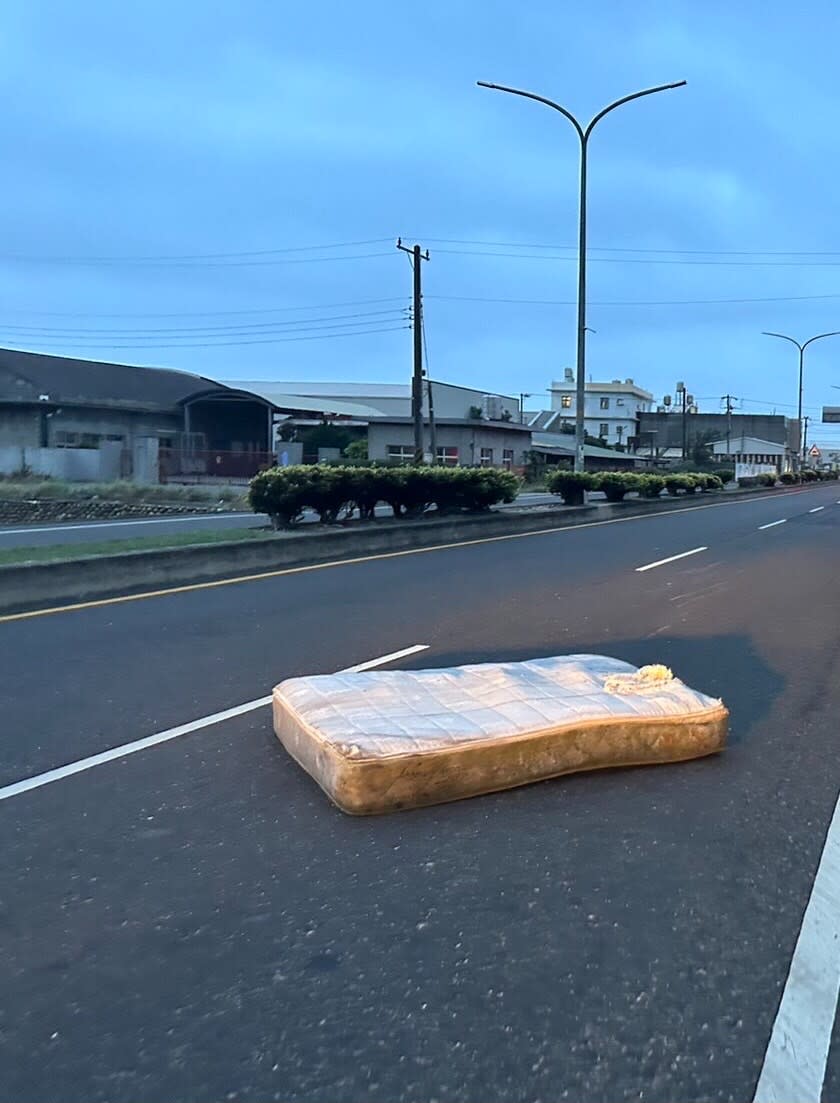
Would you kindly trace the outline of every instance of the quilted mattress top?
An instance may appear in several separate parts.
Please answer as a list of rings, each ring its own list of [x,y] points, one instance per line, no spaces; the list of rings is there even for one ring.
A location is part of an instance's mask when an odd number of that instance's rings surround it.
[[[663,717],[688,717],[721,707],[718,700],[691,689],[678,679],[621,689],[622,677],[637,675],[637,668],[620,660],[594,655],[573,655],[514,663],[486,664],[432,670],[355,673],[287,679],[274,692],[281,702],[324,741],[352,758],[382,757],[442,749],[469,742],[531,734],[608,718],[640,720]]]

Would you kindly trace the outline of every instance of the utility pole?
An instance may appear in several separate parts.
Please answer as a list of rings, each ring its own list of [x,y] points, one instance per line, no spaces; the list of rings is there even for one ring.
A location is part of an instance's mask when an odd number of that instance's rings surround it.
[[[721,401],[725,403],[725,411],[727,418],[726,440],[727,444],[727,459],[731,454],[731,436],[732,424],[733,402],[738,400],[730,394],[723,395]]]
[[[414,463],[422,466],[424,459],[423,422],[423,359],[421,261],[430,259],[428,250],[423,253],[419,244],[415,244],[412,249],[407,247],[398,238],[396,247],[410,256],[413,269],[413,354],[412,397],[412,417],[414,429]]]
[[[806,415],[803,419],[803,424],[804,428],[803,433],[803,446],[802,444],[803,459],[807,460],[807,448],[808,428],[811,418]]]
[[[431,378],[427,374],[426,384],[427,390],[429,417],[429,431],[431,460],[433,466],[437,463],[437,447],[436,426],[434,408],[433,385]]]

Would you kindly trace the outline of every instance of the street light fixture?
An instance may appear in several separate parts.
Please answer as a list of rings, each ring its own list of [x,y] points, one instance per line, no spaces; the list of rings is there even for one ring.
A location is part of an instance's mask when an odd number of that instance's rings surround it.
[[[816,335],[801,343],[790,336],[774,332],[762,331],[762,334],[785,340],[795,345],[799,351],[798,398],[798,411],[797,418],[800,436],[799,459],[801,463],[804,459],[803,426],[803,389],[804,355],[805,349],[811,344],[818,340],[831,336],[840,335],[840,331],[833,331]]]
[[[587,158],[589,137],[596,124],[609,113],[620,106],[633,100],[656,93],[684,86],[688,82],[684,81],[653,87],[633,93],[616,100],[597,113],[584,128],[572,113],[559,104],[543,96],[527,91],[478,80],[478,86],[527,98],[541,103],[561,113],[573,125],[580,142],[579,225],[577,320],[576,391],[577,403],[575,429],[575,471],[584,471],[585,426],[584,421],[585,387],[586,282],[586,228],[587,188]]]

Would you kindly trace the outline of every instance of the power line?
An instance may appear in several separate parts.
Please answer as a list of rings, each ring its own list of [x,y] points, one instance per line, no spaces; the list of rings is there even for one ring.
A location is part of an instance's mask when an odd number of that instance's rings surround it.
[[[240,260],[148,260],[108,261],[82,258],[59,261],[55,259],[25,258],[4,258],[0,257],[0,261],[12,259],[19,263],[42,264],[62,263],[82,267],[105,267],[114,268],[123,267],[179,269],[256,267],[351,261],[380,257],[391,256],[391,252],[380,251],[360,254],[350,254],[327,257],[307,257]]]
[[[352,330],[356,328],[395,323],[400,319],[368,319],[357,322],[348,322],[320,325],[305,325],[286,330],[236,331],[217,334],[207,333],[183,334],[185,340],[206,339],[209,347],[216,343],[217,338],[221,339],[220,343],[226,343],[226,338],[237,337],[265,337],[325,331]],[[73,333],[52,333],[48,334],[13,334],[13,338],[51,341],[56,340],[74,341],[80,339],[88,347],[117,347],[105,336],[89,336]],[[157,342],[161,340],[174,342],[170,347],[181,347],[181,342],[174,333],[158,336],[151,334],[147,336],[116,333],[113,338],[117,341],[127,341],[138,342],[137,347],[142,347],[141,343],[152,342],[151,347],[158,347]]]
[[[68,312],[33,310],[26,308],[6,308],[7,312],[43,317],[98,318],[172,318],[241,316],[255,314],[261,314],[328,309],[362,305],[369,305],[393,302],[406,302],[405,297],[375,298],[298,306],[254,308],[238,310],[191,311],[167,312]]]
[[[120,265],[129,264],[174,264],[245,260],[252,258],[280,257],[294,253],[317,252],[382,244],[393,240],[393,235],[333,243],[278,247],[267,249],[173,254],[51,255],[8,253],[0,254],[0,260],[29,263],[88,264]],[[789,250],[767,249],[746,250],[688,249],[646,247],[590,246],[587,252],[674,256],[793,257],[840,257],[840,250]],[[577,246],[552,243],[505,241],[478,239],[427,238],[433,244],[469,245],[494,248],[548,250],[576,252]],[[386,253],[366,255],[390,255]]]
[[[609,307],[664,306],[738,304],[801,301],[831,300],[840,299],[840,293],[814,295],[700,299],[664,300],[623,300],[589,301],[588,306]],[[556,300],[509,298],[493,298],[472,296],[429,295],[425,297],[446,301],[557,306],[576,306],[576,300]]]
[[[384,319],[392,315],[405,316],[406,307],[375,311],[333,315],[290,320],[215,326],[127,329],[92,328],[62,329],[54,327],[26,326],[0,323],[0,333],[6,331],[31,336],[43,335],[47,336],[68,337],[98,335],[121,337],[172,335],[200,336],[236,332],[245,334],[262,330],[313,326],[318,323],[339,322],[356,319],[368,319],[360,324],[371,324],[370,319]]]
[[[840,251],[752,250],[681,249],[592,246],[588,246],[587,252],[608,252],[677,255],[744,256],[840,256]],[[533,242],[513,242],[470,239],[443,239],[427,238],[431,243],[472,245],[508,248],[520,248],[568,250],[576,253],[578,247],[574,245],[549,244]]]
[[[260,344],[269,344],[363,336],[375,334],[396,332],[406,330],[410,326],[396,326],[390,327],[310,336],[262,338],[253,340],[213,342],[207,343],[143,345],[129,344],[93,345],[85,343],[80,344],[70,343],[74,349],[144,349],[148,351],[159,349],[210,348],[227,347]],[[40,347],[66,349],[68,342],[57,345],[47,342],[40,342]],[[31,349],[21,349],[13,351],[39,351]]]
[[[647,265],[690,266],[763,267],[840,267],[840,259],[833,261],[770,261],[752,260],[746,261],[661,259],[649,257],[588,257],[590,263]],[[523,260],[557,261],[576,262],[576,256],[572,255],[567,256],[543,254],[469,250],[438,248],[436,252],[445,254],[497,258],[507,258]]]
[[[275,248],[273,249],[215,253],[99,256],[51,256],[24,254],[0,254],[0,260],[10,260],[27,262],[70,263],[138,263],[235,259],[270,256],[298,252],[304,252],[359,247],[392,241],[391,236],[338,243]]]

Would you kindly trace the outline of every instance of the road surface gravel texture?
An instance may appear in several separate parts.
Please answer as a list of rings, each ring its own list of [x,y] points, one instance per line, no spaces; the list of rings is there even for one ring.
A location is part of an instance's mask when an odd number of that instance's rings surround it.
[[[0,1100],[69,1103],[211,1103],[232,1100],[500,1103],[565,1099],[587,1103],[752,1100],[840,786],[836,720],[840,709],[839,488],[822,486],[676,513],[294,573],[271,579],[21,619],[0,617],[2,732],[0,743],[0,930]],[[419,644],[429,649],[391,665],[413,668],[583,652],[668,664],[693,687],[723,698],[731,711],[731,743],[724,755],[687,764],[584,774],[449,805],[373,819],[340,814],[276,743],[265,706],[22,793],[4,786],[264,696],[281,678],[335,670]],[[811,1099],[840,1100],[840,1039],[827,1037]],[[816,1053],[807,997],[797,1011]]]

